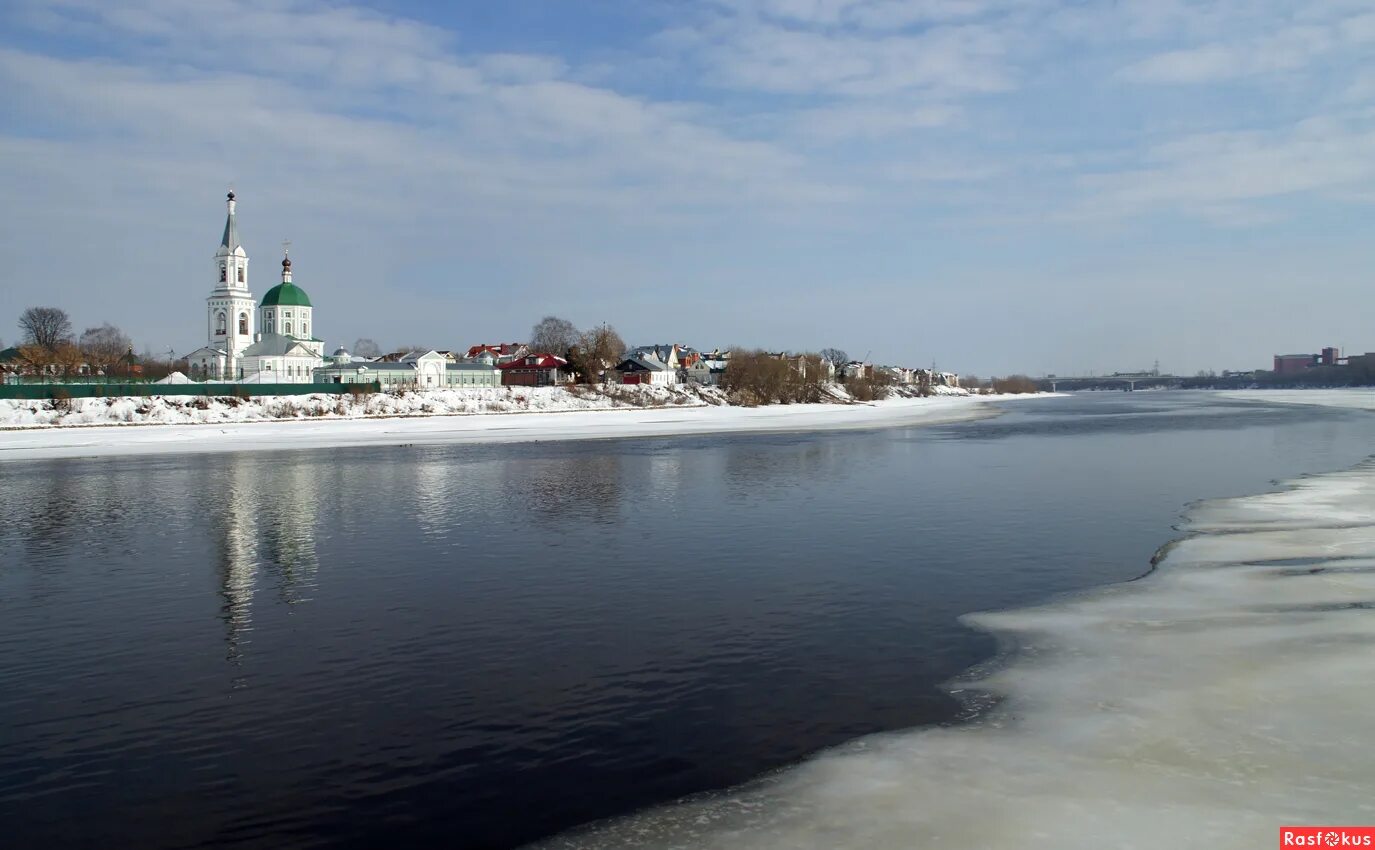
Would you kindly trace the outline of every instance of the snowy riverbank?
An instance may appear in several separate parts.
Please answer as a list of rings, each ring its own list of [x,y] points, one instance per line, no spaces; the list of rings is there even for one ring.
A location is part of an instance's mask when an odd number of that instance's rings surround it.
[[[727,403],[724,394],[713,388],[681,387],[615,386],[606,388],[508,387],[493,389],[455,389],[399,393],[381,392],[356,395],[319,393],[295,396],[265,396],[252,398],[179,396],[121,397],[72,399],[61,404],[46,400],[0,400],[0,427],[29,427],[174,424],[183,425],[308,420],[350,420],[381,417],[438,416],[720,405]]]
[[[22,421],[24,416],[40,417],[47,402],[1,402],[0,423],[29,426],[0,432],[0,460],[136,454],[335,447],[377,444],[430,444],[642,437],[751,431],[800,431],[871,428],[952,422],[994,415],[990,403],[1038,396],[948,396],[892,399],[868,404],[800,404],[749,408],[728,406],[716,391],[695,391],[691,396],[661,388],[644,388],[644,394],[665,394],[666,404],[653,408],[625,397],[577,396],[555,389],[519,390],[513,388],[496,391],[445,391],[397,397],[379,394],[353,404],[349,398],[307,396],[234,402],[214,399],[202,409],[195,398],[90,400],[113,412],[107,419],[94,415],[102,408],[73,402],[73,413],[87,419],[75,422],[63,417],[58,426]],[[495,403],[524,405],[511,412],[496,412]],[[122,423],[117,417],[133,406],[134,420]],[[286,422],[273,416],[285,409],[297,412]],[[9,407],[25,405],[18,413]]]

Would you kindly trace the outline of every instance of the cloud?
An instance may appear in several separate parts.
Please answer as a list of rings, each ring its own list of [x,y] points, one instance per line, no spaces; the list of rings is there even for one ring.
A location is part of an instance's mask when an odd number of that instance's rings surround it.
[[[235,181],[258,259],[284,235],[296,241],[303,280],[326,281],[331,298],[378,305],[351,316],[332,314],[330,334],[422,337],[457,345],[452,335],[523,333],[531,302],[583,322],[613,320],[630,336],[752,341],[750,316],[705,305],[681,312],[679,294],[695,287],[750,288],[750,303],[828,303],[835,281],[891,299],[895,313],[925,304],[922,286],[985,276],[1012,290],[1022,262],[989,265],[1022,240],[1033,264],[1112,229],[1127,235],[1176,216],[1190,228],[1279,231],[1308,205],[1369,205],[1375,197],[1372,78],[1359,59],[1375,25],[1367,3],[1318,0],[1287,12],[1277,0],[1127,0],[1105,5],[1036,0],[714,0],[654,7],[664,16],[589,44],[585,32],[493,37],[376,11],[346,0],[124,0],[23,0],[0,11],[0,186],[12,200],[0,231],[14,285],[0,294],[0,308],[40,296],[78,305],[143,335],[196,332],[200,283],[226,183]],[[191,279],[165,304],[129,300],[155,271],[192,268]],[[817,318],[795,310],[770,332],[803,336]],[[981,355],[1007,342],[956,336],[945,341]],[[635,298],[592,300],[596,285],[636,291]],[[850,335],[863,338],[870,312],[855,310]],[[55,255],[69,259],[58,280],[47,272]]]
[[[1312,118],[1275,130],[1218,132],[1192,135],[1153,146],[1146,154],[1147,166],[1114,173],[1084,176],[1080,183],[1092,194],[1088,214],[1133,214],[1169,208],[1232,224],[1272,221],[1277,215],[1247,204],[1307,193],[1336,193],[1375,185],[1375,116],[1360,112]]]
[[[971,19],[1022,4],[1005,0],[725,0],[720,5],[736,14],[784,23],[830,27],[845,26],[879,30],[903,29],[911,26]]]
[[[1216,43],[1158,54],[1127,67],[1122,72],[1124,77],[1134,82],[1176,84],[1211,82],[1267,74],[1275,74],[1307,67],[1317,58],[1331,50],[1337,43],[1332,30],[1322,27],[1307,26],[1289,28],[1281,33],[1243,43],[1231,44]]]

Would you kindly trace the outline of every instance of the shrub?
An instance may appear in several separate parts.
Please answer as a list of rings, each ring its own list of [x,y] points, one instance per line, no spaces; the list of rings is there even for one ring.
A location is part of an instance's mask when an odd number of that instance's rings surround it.
[[[50,402],[52,411],[65,412],[70,412],[72,409],[72,397],[69,391],[63,387],[57,387],[50,393]]]
[[[1004,378],[995,378],[990,380],[995,393],[1016,394],[1035,393],[1039,391],[1039,387],[1035,381],[1026,375],[1014,375]]]
[[[890,394],[892,379],[888,373],[874,369],[870,376],[849,378],[844,385],[851,396],[857,401],[867,402],[884,399]]]
[[[821,401],[825,393],[825,380],[821,356],[813,354],[785,356],[760,350],[746,350],[735,348],[721,382],[721,387],[735,403],[750,406],[765,404]]]

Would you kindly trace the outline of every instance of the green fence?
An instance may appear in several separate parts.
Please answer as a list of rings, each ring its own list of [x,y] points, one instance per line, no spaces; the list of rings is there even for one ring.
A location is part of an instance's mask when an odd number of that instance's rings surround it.
[[[55,384],[0,384],[0,399],[44,400],[58,398],[177,396],[221,397],[232,396],[241,397],[323,394],[348,394],[356,392],[375,392],[380,390],[379,383],[329,384],[322,383],[224,384],[197,383],[185,384],[160,384],[138,383],[114,384],[105,383],[93,384],[59,383]]]

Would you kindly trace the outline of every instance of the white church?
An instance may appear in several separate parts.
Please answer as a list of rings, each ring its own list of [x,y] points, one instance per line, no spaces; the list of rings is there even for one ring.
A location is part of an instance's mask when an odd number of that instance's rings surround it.
[[[323,341],[312,336],[313,308],[306,292],[292,282],[291,259],[283,256],[281,283],[269,289],[258,304],[248,288],[248,256],[238,237],[235,194],[231,190],[227,197],[228,212],[221,244],[214,260],[218,281],[207,299],[207,345],[186,356],[193,378],[251,383],[312,383],[314,369],[324,364]]]

